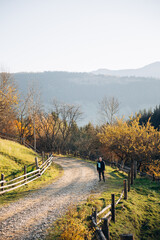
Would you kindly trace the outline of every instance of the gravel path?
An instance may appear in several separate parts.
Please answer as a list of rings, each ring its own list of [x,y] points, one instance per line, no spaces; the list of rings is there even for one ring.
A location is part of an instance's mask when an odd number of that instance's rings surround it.
[[[74,159],[63,158],[61,159],[57,159],[54,161],[62,166],[64,170],[64,174],[58,181],[54,182],[46,187],[28,195],[28,196],[9,205],[0,209],[0,240],[25,240],[44,239],[46,233],[46,229],[59,217],[64,214],[70,204],[79,202],[87,198],[87,197],[96,186],[98,177],[96,171],[95,166],[86,162]]]

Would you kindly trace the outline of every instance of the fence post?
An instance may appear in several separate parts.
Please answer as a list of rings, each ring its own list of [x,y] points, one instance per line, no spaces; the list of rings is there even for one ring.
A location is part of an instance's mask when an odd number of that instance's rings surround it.
[[[137,173],[137,161],[134,161],[134,179],[136,179]]]
[[[28,178],[27,177],[26,175],[27,173],[27,166],[25,164],[24,169],[24,176],[25,174],[24,179]],[[25,182],[26,182],[26,181],[25,180]]]
[[[110,240],[109,227],[109,222],[108,218],[103,218],[104,221],[102,227],[102,231],[107,240]]]
[[[131,167],[131,185],[133,185],[134,173],[134,164],[132,160]]]
[[[96,224],[97,222],[97,209],[96,207],[93,213],[93,216],[95,220]]]
[[[44,163],[44,159],[45,159],[44,155],[44,151],[42,151],[42,163]]]
[[[134,240],[133,235],[134,234],[121,234],[120,236],[120,240]]]
[[[36,169],[39,169],[38,158],[36,156],[35,161],[36,165]]]
[[[112,199],[111,208],[112,216],[112,220],[115,224],[115,194],[111,194]]]
[[[1,181],[4,181],[4,174],[1,174]],[[2,188],[4,185],[4,182],[2,182],[1,185]],[[1,191],[4,191],[4,188],[1,189]]]
[[[153,181],[155,181],[155,174],[153,174]]]
[[[125,179],[123,180],[124,192],[124,199],[127,200],[127,180]]]
[[[129,170],[128,175],[128,193],[130,190],[130,186],[131,176],[131,172]]]

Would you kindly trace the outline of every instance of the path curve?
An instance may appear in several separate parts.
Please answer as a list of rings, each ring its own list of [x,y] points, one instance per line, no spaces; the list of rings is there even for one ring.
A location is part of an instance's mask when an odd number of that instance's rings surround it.
[[[96,186],[97,184],[97,176],[95,166],[91,164],[84,161],[68,158],[62,158],[54,160],[54,161],[62,166],[64,170],[64,175],[58,180],[49,185],[48,186],[28,195],[28,196],[0,209],[0,240],[27,240],[44,239],[46,234],[46,230],[56,219],[64,214],[70,204],[79,202],[87,198],[87,197]]]

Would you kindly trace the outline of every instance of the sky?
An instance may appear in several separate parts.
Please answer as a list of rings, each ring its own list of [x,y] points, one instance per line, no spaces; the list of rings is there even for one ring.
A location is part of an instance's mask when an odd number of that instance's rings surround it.
[[[0,0],[0,71],[19,72],[56,71],[89,72],[100,68],[117,69],[138,68],[156,61],[160,61],[160,0]]]

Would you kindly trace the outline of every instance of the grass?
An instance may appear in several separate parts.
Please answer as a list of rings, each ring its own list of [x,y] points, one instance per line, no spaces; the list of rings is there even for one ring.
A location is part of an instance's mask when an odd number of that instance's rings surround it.
[[[147,179],[138,177],[128,194],[128,201],[122,199],[116,208],[116,223],[111,222],[110,226],[110,230],[111,240],[119,239],[120,234],[130,233],[134,234],[135,240],[151,240],[158,239],[160,232],[160,192],[159,194],[160,187],[158,183],[154,183]],[[105,183],[102,182],[98,183],[97,189],[94,191],[92,193],[85,202],[76,206],[72,206],[65,216],[56,221],[53,225],[53,227],[48,230],[48,235],[46,239],[65,240],[69,240],[76,239],[95,239],[91,226],[91,222],[89,217],[92,212],[92,208],[96,206],[99,211],[109,204],[111,203],[111,194],[114,193],[117,201],[119,197],[123,188],[123,179],[127,177],[125,173],[120,172],[108,166],[106,175],[107,179]],[[86,229],[82,232],[78,232],[84,227]],[[86,233],[88,237],[86,238]]]
[[[135,183],[128,195],[128,200],[126,201],[124,200],[118,205],[116,213],[117,217],[116,218],[116,223],[111,223],[110,231],[111,233],[112,239],[117,239],[119,236],[119,234],[131,233],[134,234],[135,239],[148,240],[158,239],[160,235],[160,194],[159,192],[160,188],[160,184],[154,183],[147,179],[143,178],[138,178]]]
[[[35,170],[35,157],[38,157],[39,161],[40,164],[41,162],[41,158],[33,151],[17,143],[12,141],[4,140],[0,139],[0,172],[4,174],[6,180],[9,180],[24,174],[24,165],[28,166],[27,167],[27,172],[29,172]],[[41,177],[34,181],[13,191],[3,194],[5,195],[0,195],[0,205],[6,204],[16,200],[27,195],[29,192],[34,191],[45,186],[62,175],[62,168],[58,165],[54,163],[52,163],[50,167],[47,170]]]

